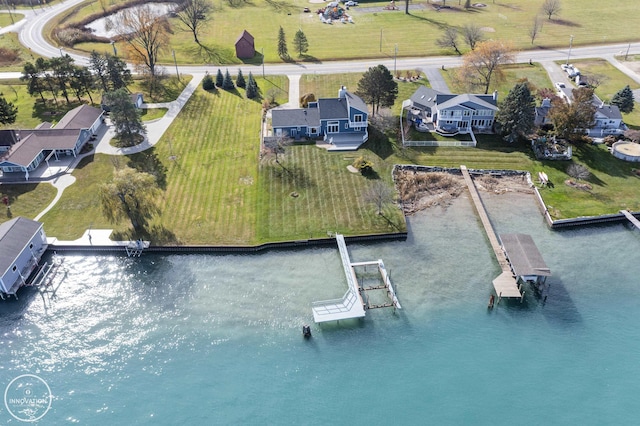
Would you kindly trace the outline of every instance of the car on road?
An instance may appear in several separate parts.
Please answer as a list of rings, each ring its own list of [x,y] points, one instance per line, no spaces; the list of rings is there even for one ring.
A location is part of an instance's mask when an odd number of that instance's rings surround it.
[[[351,0],[344,2],[345,6],[353,7],[351,6],[357,6],[358,4],[358,2]]]
[[[566,87],[564,83],[562,82],[556,82],[555,85],[557,89],[562,89]]]

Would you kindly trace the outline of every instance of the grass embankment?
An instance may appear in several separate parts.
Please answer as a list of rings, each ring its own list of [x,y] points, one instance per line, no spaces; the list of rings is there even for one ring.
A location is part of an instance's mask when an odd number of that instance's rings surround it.
[[[396,44],[398,56],[416,56],[450,54],[448,50],[439,49],[433,41],[442,35],[442,28],[463,26],[472,23],[484,29],[486,38],[511,40],[517,49],[568,48],[570,35],[574,35],[573,46],[632,41],[640,38],[640,18],[635,0],[621,0],[611,7],[604,7],[600,0],[563,0],[560,15],[549,20],[542,16],[543,29],[532,45],[528,32],[534,19],[540,12],[541,2],[518,0],[508,2],[484,2],[485,7],[466,9],[457,2],[446,2],[450,9],[434,10],[434,2],[414,3],[409,15],[404,14],[404,4],[398,1],[396,11],[383,10],[388,1],[364,2],[348,11],[356,23],[327,25],[321,23],[314,11],[326,5],[310,3],[306,0],[258,0],[253,1],[235,1],[233,6],[227,1],[216,2],[211,24],[200,37],[203,46],[196,45],[190,33],[177,30],[177,19],[169,19],[174,29],[170,44],[160,59],[167,64],[172,63],[172,49],[180,63],[242,63],[235,56],[234,43],[244,28],[255,37],[257,52],[263,50],[267,62],[282,62],[277,53],[277,38],[279,26],[283,27],[289,43],[289,52],[293,58],[308,61],[342,59],[357,59],[381,57],[393,57]],[[77,22],[83,17],[99,10],[98,2],[90,2],[85,6],[48,26],[48,31],[60,25],[62,21]],[[307,56],[298,58],[291,43],[297,29],[302,29],[310,42]],[[75,47],[86,51],[111,49],[110,45],[80,44]],[[624,22],[625,31],[612,31],[611,26],[602,23]],[[249,62],[260,64],[262,56],[258,54]],[[309,7],[312,13],[303,13],[304,7]],[[117,45],[118,51],[123,52],[123,47]]]
[[[17,13],[13,11],[9,12],[11,13],[0,13],[0,29],[18,22],[24,19],[24,15],[20,13]]]
[[[143,121],[151,121],[163,117],[168,110],[167,108],[155,108],[151,109],[141,109],[141,117]]]
[[[25,48],[19,41],[17,33],[6,33],[1,35],[0,36],[0,47],[9,50],[1,55],[0,56],[0,72],[9,72],[22,71],[25,62],[33,62],[40,56],[35,54],[29,49]]]
[[[56,194],[56,189],[52,186],[48,184],[41,184],[31,183],[33,184],[9,185],[0,185],[0,200],[3,200],[6,196],[9,200],[10,208],[7,208],[4,203],[0,204],[0,223],[18,216],[22,216],[33,219],[35,217],[53,200]]]

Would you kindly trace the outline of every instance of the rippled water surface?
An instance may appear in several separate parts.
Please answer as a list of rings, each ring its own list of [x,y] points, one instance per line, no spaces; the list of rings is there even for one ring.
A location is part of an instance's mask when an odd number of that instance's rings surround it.
[[[46,380],[54,396],[52,407],[40,424],[423,424],[629,424],[636,423],[640,348],[639,233],[623,225],[554,232],[546,229],[531,196],[491,196],[483,199],[498,233],[519,232],[531,234],[552,271],[551,293],[545,305],[532,294],[527,294],[524,303],[502,303],[491,312],[486,309],[492,280],[500,271],[469,200],[463,197],[447,209],[435,208],[410,219],[408,241],[348,246],[353,261],[384,259],[404,309],[396,315],[389,308],[370,311],[364,320],[312,327],[313,339],[304,342],[299,326],[312,320],[310,301],[340,297],[347,288],[337,248],[277,251],[256,255],[144,255],[139,259],[105,256],[65,256],[68,273],[54,299],[49,300],[32,291],[21,292],[20,300],[0,303],[0,388],[22,373],[36,374]],[[0,403],[0,422],[12,420]]]

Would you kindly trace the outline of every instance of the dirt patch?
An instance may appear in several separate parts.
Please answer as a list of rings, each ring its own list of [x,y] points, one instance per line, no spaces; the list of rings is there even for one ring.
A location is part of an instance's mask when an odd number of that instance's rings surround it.
[[[484,32],[493,33],[497,32],[496,31],[493,27],[481,27],[480,30]]]
[[[436,206],[447,207],[467,189],[466,184],[462,175],[445,172],[433,172],[410,170],[398,170],[394,177],[399,194],[403,210],[406,215],[411,215],[419,211]],[[480,175],[473,178],[476,188],[481,192],[488,192],[496,194],[515,193],[523,193],[530,194],[534,192],[524,175],[499,176],[487,175]]]
[[[586,183],[579,183],[569,179],[564,182],[566,185],[575,188],[583,190],[588,191],[592,190],[592,186],[590,184]]]

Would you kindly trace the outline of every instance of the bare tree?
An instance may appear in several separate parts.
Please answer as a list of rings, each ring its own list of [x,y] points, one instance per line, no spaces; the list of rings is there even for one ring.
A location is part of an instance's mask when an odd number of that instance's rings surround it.
[[[452,27],[448,27],[445,31],[441,37],[436,40],[436,46],[447,49],[452,48],[458,55],[462,54],[458,46],[458,34],[459,36],[458,30]]]
[[[590,178],[591,174],[588,168],[581,164],[575,163],[571,163],[567,168],[566,173],[570,176],[578,180],[587,180]]]
[[[550,21],[553,15],[558,15],[561,10],[561,5],[560,0],[545,0],[542,6],[542,11],[543,11],[545,15],[547,15]]]
[[[595,90],[596,89],[600,86],[605,83],[609,80],[609,77],[603,74],[595,73],[591,74],[589,74],[587,80],[588,84],[588,88],[589,87]]]
[[[465,43],[469,46],[471,50],[474,50],[477,43],[483,40],[483,33],[481,29],[478,25],[474,24],[466,24],[462,29],[462,33]]]
[[[514,62],[515,56],[512,45],[510,43],[498,40],[490,40],[478,43],[476,49],[465,54],[463,58],[463,63],[458,72],[458,81],[471,90],[483,89],[485,94],[488,93],[491,84],[500,81],[503,77],[500,66],[505,64]]]
[[[198,35],[210,21],[211,19],[209,15],[213,10],[211,3],[207,0],[185,0],[183,8],[176,14],[178,19],[182,25],[184,31],[192,32],[195,43],[200,44],[198,37]]]
[[[382,215],[384,206],[392,202],[393,200],[394,191],[392,189],[389,185],[380,180],[375,180],[373,184],[364,191],[363,195],[363,199],[366,203],[370,203],[376,206],[376,215]]]
[[[540,33],[543,25],[542,22],[538,16],[536,16],[533,21],[532,25],[529,27],[528,34],[530,38],[531,42],[532,46],[533,45],[535,40]]]
[[[164,17],[160,16],[148,5],[135,8],[126,9],[119,16],[116,23],[127,44],[133,61],[144,66],[151,77],[152,87],[157,74],[157,65],[160,53],[168,44],[168,35],[170,28],[168,21]]]

